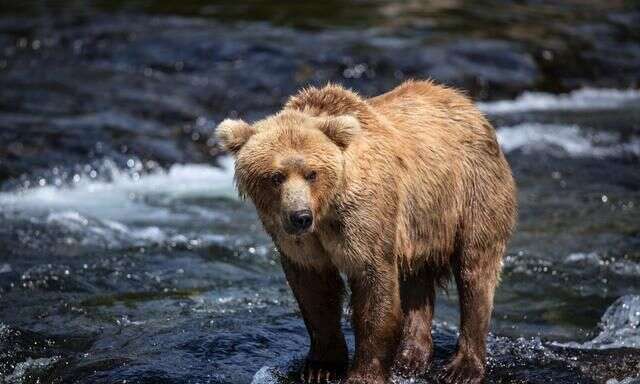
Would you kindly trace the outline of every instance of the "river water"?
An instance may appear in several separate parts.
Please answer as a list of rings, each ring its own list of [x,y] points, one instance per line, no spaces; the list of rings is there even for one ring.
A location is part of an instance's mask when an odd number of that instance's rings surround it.
[[[159,0],[127,6],[115,1],[91,7],[75,1],[61,8],[45,5],[0,7],[0,200],[0,383],[291,383],[309,344],[303,323],[276,259],[277,255],[249,203],[238,200],[233,185],[232,160],[219,154],[210,136],[218,121],[228,115],[254,119],[276,110],[288,94],[306,84],[337,80],[369,96],[388,89],[406,77],[427,76],[468,89],[497,128],[499,141],[513,169],[519,188],[520,220],[505,260],[503,279],[497,294],[489,346],[488,383],[636,383],[640,378],[640,114],[639,68],[638,11],[621,7],[602,10],[596,2],[580,8],[499,2],[482,11],[457,3],[337,2],[333,13],[283,2],[245,7],[225,1],[210,7],[195,1],[179,7]],[[436,372],[454,349],[457,326],[457,301],[455,288],[438,296],[435,326]],[[353,349],[353,336],[345,316],[344,328]],[[432,383],[429,373],[415,382]],[[414,382],[396,377],[394,383]],[[502,28],[486,28],[492,21]]]

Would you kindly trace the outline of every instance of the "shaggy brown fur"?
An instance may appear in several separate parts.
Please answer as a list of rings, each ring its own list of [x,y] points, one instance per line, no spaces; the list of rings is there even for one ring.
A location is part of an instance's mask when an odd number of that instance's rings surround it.
[[[515,188],[510,169],[497,143],[494,129],[468,99],[455,91],[426,81],[410,81],[384,94],[367,100],[337,85],[307,89],[292,97],[281,112],[251,125],[239,120],[225,120],[219,127],[217,136],[223,147],[236,156],[236,179],[240,194],[251,198],[265,227],[281,253],[285,273],[301,309],[312,343],[302,377],[309,381],[340,375],[347,367],[347,351],[340,325],[343,285],[340,273],[345,273],[352,291],[353,322],[356,336],[356,352],[346,380],[350,383],[384,383],[393,364],[404,373],[415,374],[427,369],[432,357],[431,325],[436,284],[453,273],[460,296],[460,335],[457,351],[441,375],[446,382],[480,382],[484,374],[485,342],[502,258],[516,218]]]

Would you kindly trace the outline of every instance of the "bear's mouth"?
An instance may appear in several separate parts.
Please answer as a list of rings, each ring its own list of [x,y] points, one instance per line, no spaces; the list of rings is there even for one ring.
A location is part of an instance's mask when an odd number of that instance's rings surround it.
[[[313,230],[313,225],[312,225],[308,228],[305,229],[295,228],[287,224],[284,224],[283,227],[284,231],[289,235],[294,236],[302,236],[311,233]]]
[[[285,232],[289,235],[297,237],[301,237],[307,234],[311,233],[311,230],[289,230],[285,229]]]

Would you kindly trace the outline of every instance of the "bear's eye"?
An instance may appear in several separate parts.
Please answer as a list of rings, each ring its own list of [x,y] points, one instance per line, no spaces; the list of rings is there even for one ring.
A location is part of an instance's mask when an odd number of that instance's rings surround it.
[[[271,179],[272,184],[277,187],[283,183],[285,179],[285,175],[280,172],[277,172],[272,174],[270,179]]]
[[[305,177],[306,180],[312,182],[316,180],[317,178],[317,173],[316,171],[312,171],[308,173],[307,173]]]

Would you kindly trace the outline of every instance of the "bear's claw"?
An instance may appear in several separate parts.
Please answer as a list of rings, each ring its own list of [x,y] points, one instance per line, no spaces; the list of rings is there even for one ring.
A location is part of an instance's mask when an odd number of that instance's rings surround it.
[[[385,382],[384,378],[375,376],[368,376],[370,377],[362,376],[350,376],[345,382],[345,384],[384,384]]]
[[[332,380],[336,380],[341,378],[345,375],[346,369],[346,364],[342,363],[329,363],[310,360],[306,360],[305,364],[301,372],[301,382],[311,384],[322,383],[326,383]]]
[[[403,345],[397,354],[395,362],[394,369],[400,375],[407,377],[415,376],[423,373],[428,369],[431,364],[433,355],[432,348],[428,345],[411,342]]]
[[[472,358],[460,355],[456,355],[444,368],[441,374],[438,376],[439,382],[447,384],[479,384],[483,382],[484,374],[484,368],[483,364],[477,362]]]

